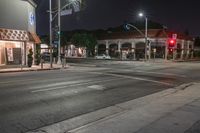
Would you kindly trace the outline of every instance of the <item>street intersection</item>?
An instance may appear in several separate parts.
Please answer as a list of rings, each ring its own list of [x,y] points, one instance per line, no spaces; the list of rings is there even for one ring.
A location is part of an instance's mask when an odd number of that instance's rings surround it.
[[[7,133],[17,133],[26,132],[63,121],[69,119],[85,114],[116,105],[122,103],[143,97],[177,87],[183,84],[188,84],[194,82],[199,82],[200,78],[199,74],[200,70],[199,67],[200,63],[185,63],[163,62],[159,63],[151,62],[134,62],[112,61],[102,61],[97,62],[97,61],[73,63],[69,63],[70,67],[66,69],[62,69],[51,71],[39,71],[23,72],[1,73],[0,76],[0,121],[0,132]]]

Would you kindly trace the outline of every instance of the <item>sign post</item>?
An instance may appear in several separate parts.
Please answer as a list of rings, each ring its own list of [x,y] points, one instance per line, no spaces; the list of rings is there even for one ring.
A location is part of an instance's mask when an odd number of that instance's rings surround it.
[[[172,34],[172,39],[176,39],[177,38],[177,34]]]
[[[154,56],[154,60],[155,60],[156,48],[153,49]]]

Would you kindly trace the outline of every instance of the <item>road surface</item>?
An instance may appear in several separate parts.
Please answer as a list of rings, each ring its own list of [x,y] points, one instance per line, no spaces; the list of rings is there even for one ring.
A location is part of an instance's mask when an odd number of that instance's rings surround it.
[[[96,110],[141,97],[183,84],[195,81],[199,81],[200,77],[199,72],[200,63],[153,63],[135,62],[135,63],[115,61],[101,61],[97,62],[90,62],[87,67],[80,64],[63,70],[32,72],[8,73],[0,74],[0,133],[21,133],[48,125],[91,112]]]

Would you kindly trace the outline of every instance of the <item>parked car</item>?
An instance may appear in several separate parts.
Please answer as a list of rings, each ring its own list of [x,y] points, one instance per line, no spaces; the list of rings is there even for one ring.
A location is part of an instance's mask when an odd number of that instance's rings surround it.
[[[110,59],[112,58],[108,55],[102,54],[103,55],[99,55],[95,56],[95,59]]]
[[[48,52],[43,52],[41,55],[41,57],[43,60],[48,62],[49,60],[50,62],[50,53]]]

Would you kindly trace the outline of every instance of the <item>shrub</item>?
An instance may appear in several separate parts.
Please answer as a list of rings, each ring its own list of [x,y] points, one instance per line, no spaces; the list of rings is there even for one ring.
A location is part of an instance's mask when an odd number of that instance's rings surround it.
[[[33,62],[33,53],[32,49],[29,49],[28,58],[28,67],[31,67]]]

